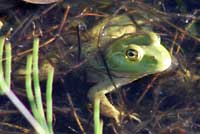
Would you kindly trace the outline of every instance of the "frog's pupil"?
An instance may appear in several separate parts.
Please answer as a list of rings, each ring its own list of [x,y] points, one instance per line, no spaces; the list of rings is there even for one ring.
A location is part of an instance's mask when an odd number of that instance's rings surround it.
[[[135,57],[136,59],[137,55],[137,52],[134,50],[128,50],[127,55],[129,57],[133,57],[131,58]]]
[[[128,54],[130,57],[134,56],[134,53],[133,52],[129,52]]]

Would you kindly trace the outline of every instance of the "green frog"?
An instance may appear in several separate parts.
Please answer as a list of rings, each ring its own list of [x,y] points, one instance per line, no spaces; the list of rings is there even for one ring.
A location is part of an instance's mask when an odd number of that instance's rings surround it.
[[[91,88],[88,93],[89,99],[93,102],[96,98],[100,99],[100,105],[102,114],[108,117],[114,118],[118,124],[122,115],[123,117],[123,112],[120,111],[115,107],[111,104],[106,96],[106,94],[111,92],[120,87],[136,80],[150,74],[154,74],[166,70],[171,64],[171,57],[169,51],[161,44],[160,37],[154,32],[146,30],[137,30],[135,25],[127,15],[120,15],[118,16],[113,16],[105,19],[92,29],[89,33],[92,38],[87,44],[90,43],[89,47],[85,48],[83,52],[85,56],[89,58],[88,63],[87,71],[90,79],[95,80],[97,84]],[[92,57],[88,56],[91,52],[96,51],[98,48],[102,54],[101,56],[97,55]],[[137,116],[132,118],[137,119]]]
[[[171,58],[170,54],[166,48],[161,44],[160,37],[155,32],[147,30],[137,29],[135,25],[130,18],[126,15],[118,15],[114,16],[108,17],[104,19],[85,34],[90,36],[82,45],[82,57],[87,60],[85,68],[88,74],[89,79],[93,80],[96,84],[90,88],[88,93],[88,97],[93,103],[96,98],[100,99],[100,105],[102,114],[108,117],[114,118],[117,123],[121,122],[120,121],[121,115],[123,115],[123,112],[119,111],[116,107],[111,104],[106,96],[106,94],[111,92],[123,86],[147,75],[156,73],[161,72],[167,69],[171,64]],[[46,61],[39,70],[42,72],[46,72],[47,68],[52,65]],[[20,70],[19,73],[23,74],[24,71]],[[132,117],[136,119],[138,117]]]

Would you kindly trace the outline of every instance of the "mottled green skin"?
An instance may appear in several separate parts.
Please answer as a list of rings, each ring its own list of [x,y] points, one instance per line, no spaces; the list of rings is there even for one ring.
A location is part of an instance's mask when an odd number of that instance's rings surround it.
[[[87,49],[84,50],[85,56],[89,58],[88,73],[91,79],[96,81],[98,83],[91,88],[88,94],[91,101],[94,101],[94,99],[100,99],[101,107],[101,113],[109,117],[114,118],[118,123],[121,114],[108,100],[105,95],[106,94],[116,89],[108,76],[105,66],[102,61],[99,55],[91,57],[87,56],[92,52],[97,50],[97,48],[102,50],[107,65],[111,74],[112,74],[112,78],[116,86],[118,87],[122,86],[147,75],[156,73],[161,72],[167,69],[171,64],[171,57],[169,53],[165,47],[160,44],[160,37],[155,33],[151,31],[140,30],[139,32],[136,32],[136,28],[130,19],[125,15],[121,15],[119,16],[111,17],[106,19],[101,22],[89,32],[92,37]]]

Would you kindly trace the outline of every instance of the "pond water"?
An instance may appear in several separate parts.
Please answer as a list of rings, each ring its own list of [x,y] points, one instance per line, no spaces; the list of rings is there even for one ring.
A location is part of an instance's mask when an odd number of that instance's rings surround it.
[[[40,70],[39,75],[44,107],[46,106],[45,101],[46,78],[48,70],[53,66],[55,69],[55,74],[53,86],[53,129],[55,134],[61,134],[63,133],[76,134],[82,133],[93,134],[93,114],[91,102],[87,97],[88,90],[98,82],[102,82],[102,71],[97,70],[100,68],[104,68],[103,74],[112,81],[112,78],[119,74],[109,71],[109,63],[103,57],[107,50],[113,42],[120,40],[124,35],[112,40],[103,34],[110,34],[105,32],[101,35],[97,35],[98,28],[91,32],[91,29],[101,23],[103,19],[112,20],[112,17],[124,14],[128,16],[137,29],[134,35],[137,36],[141,34],[141,31],[150,30],[156,33],[160,36],[162,45],[165,46],[173,58],[171,68],[163,72],[150,75],[122,85],[119,90],[105,95],[119,110],[124,111],[127,115],[133,113],[138,113],[141,123],[131,119],[126,116],[121,122],[120,126],[111,118],[101,115],[101,118],[104,122],[103,129],[103,133],[124,134],[200,134],[200,73],[199,69],[200,65],[200,4],[194,0],[188,1],[179,0],[175,1],[161,1],[157,0],[145,1],[130,1],[126,0],[120,1],[115,0],[111,1],[107,0],[99,1],[63,1],[56,3],[47,5],[31,4],[23,2],[19,2],[14,1],[9,3],[4,2],[0,2],[0,20],[2,25],[0,31],[1,35],[7,38],[7,42],[11,42],[12,52],[12,71],[11,88],[29,110],[30,106],[26,96],[24,77],[25,73],[26,58],[32,51],[33,39],[38,36],[40,40],[39,59]],[[33,129],[31,126],[7,98],[6,96],[1,96],[0,133],[32,133]],[[126,21],[120,22],[116,26],[120,28],[111,33],[111,35],[117,35],[125,26]],[[91,64],[95,63],[99,67],[95,72],[92,68],[88,67],[88,63]],[[105,25],[104,31],[106,31],[112,23],[108,21],[108,25]],[[98,40],[103,47],[94,47],[91,42],[98,46]],[[120,73],[120,77],[124,77],[128,74]],[[88,70],[94,72],[89,74]]]

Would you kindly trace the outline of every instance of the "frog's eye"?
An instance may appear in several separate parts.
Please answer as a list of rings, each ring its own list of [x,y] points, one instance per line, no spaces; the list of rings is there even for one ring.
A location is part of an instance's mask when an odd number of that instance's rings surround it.
[[[144,53],[143,49],[139,46],[134,44],[130,44],[127,48],[125,52],[125,54],[126,58],[130,60],[131,61],[137,61],[137,62],[141,60],[144,55]]]
[[[126,56],[129,60],[133,61],[137,61],[139,59],[139,55],[137,50],[133,49],[130,49],[130,48],[126,50]]]

